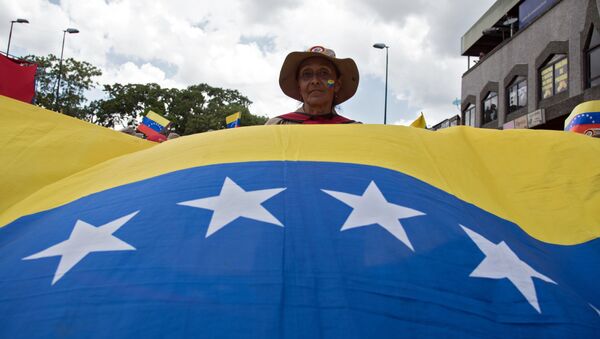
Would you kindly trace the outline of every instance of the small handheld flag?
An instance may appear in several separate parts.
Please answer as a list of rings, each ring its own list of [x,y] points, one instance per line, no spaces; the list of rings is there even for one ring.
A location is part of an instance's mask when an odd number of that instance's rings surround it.
[[[235,128],[240,126],[240,124],[241,112],[237,112],[233,114],[226,117],[226,128]]]
[[[423,113],[421,112],[419,117],[410,124],[411,127],[422,128],[426,128],[426,122]]]
[[[159,142],[165,141],[166,137],[160,133],[170,124],[169,120],[156,113],[150,110],[147,115],[143,117],[142,123],[138,126],[138,130],[145,134],[148,140]]]

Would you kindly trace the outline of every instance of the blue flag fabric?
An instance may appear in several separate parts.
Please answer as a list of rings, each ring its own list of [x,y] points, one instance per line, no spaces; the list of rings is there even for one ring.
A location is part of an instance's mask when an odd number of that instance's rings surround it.
[[[142,121],[142,125],[143,124],[147,126],[153,130],[159,133],[161,133],[164,128],[165,127],[152,120],[146,117],[143,117]]]
[[[226,128],[233,128],[240,127],[241,112],[237,112],[235,113],[230,115],[226,117]]]
[[[316,162],[251,162],[210,166],[178,171],[88,196],[61,207],[21,218],[0,230],[0,279],[4,296],[0,308],[4,324],[0,330],[1,337],[287,337],[292,338],[325,337],[353,338],[415,336],[428,337],[593,337],[600,329],[600,318],[590,303],[600,301],[595,281],[600,272],[597,240],[575,247],[550,245],[531,238],[521,228],[405,174],[372,166]],[[487,259],[522,265],[514,279],[472,276]],[[86,239],[75,231],[83,222],[91,226]],[[77,261],[56,280],[61,263]],[[500,267],[496,275],[511,276],[510,267]],[[109,224],[125,216],[130,216],[119,228]],[[89,244],[89,238],[105,244],[97,248]],[[499,244],[505,244],[507,256],[500,255]],[[113,236],[114,243],[101,240]],[[64,248],[47,252],[69,242]]]

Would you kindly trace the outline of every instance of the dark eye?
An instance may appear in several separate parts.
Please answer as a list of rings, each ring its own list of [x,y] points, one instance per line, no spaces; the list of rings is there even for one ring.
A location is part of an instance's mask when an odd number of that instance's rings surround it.
[[[301,78],[306,80],[307,79],[311,79],[313,76],[313,72],[309,71],[303,71],[300,76]]]
[[[327,70],[323,69],[318,72],[318,77],[322,79],[326,79],[325,78],[329,79],[331,75],[331,73]]]

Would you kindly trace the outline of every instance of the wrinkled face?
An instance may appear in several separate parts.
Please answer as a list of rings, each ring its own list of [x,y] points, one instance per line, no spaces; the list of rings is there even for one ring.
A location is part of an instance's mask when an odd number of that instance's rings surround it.
[[[311,107],[318,107],[329,106],[330,109],[333,105],[334,97],[341,87],[335,67],[329,60],[319,57],[313,57],[305,60],[299,65],[297,79],[299,89],[303,102]]]

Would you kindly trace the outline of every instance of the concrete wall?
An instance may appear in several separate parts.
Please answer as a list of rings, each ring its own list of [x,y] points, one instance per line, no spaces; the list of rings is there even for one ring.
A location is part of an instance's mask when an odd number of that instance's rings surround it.
[[[528,87],[528,107],[510,115],[510,120],[542,107],[551,105],[556,106],[561,102],[582,94],[584,90],[584,82],[582,76],[582,51],[585,37],[582,33],[591,20],[598,17],[598,9],[596,0],[563,0],[530,25],[520,31],[498,48],[486,55],[480,62],[465,73],[462,80],[462,90],[463,110],[467,104],[466,99],[475,97],[476,113],[476,126],[481,126],[482,112],[482,105],[481,101],[486,94],[481,92],[486,88],[490,88],[490,83],[497,83],[499,100],[498,122],[481,127],[499,128],[507,121],[506,116],[507,112],[506,89],[512,79],[505,79],[517,65],[522,64],[518,67],[521,71],[526,64]],[[536,64],[544,54],[561,47],[568,48],[569,76],[568,92],[559,98],[548,99],[540,104],[539,93],[539,76]],[[551,113],[550,119],[565,113],[555,108],[555,112]],[[588,12],[589,1],[593,2],[592,6]],[[555,42],[550,48],[551,42]]]

